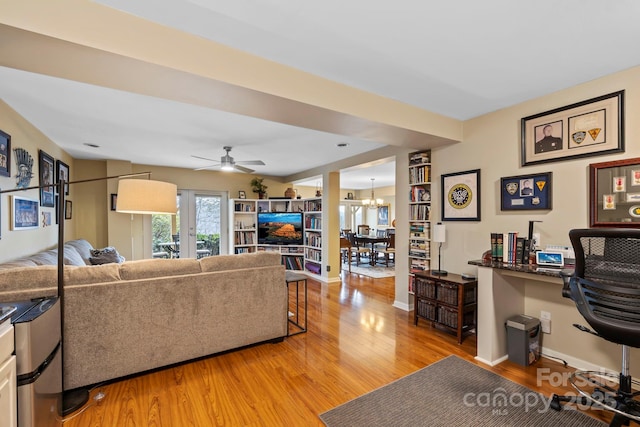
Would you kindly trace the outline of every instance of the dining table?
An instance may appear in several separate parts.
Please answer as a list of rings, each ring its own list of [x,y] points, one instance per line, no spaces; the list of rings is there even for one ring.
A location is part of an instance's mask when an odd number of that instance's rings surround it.
[[[375,243],[385,243],[390,239],[386,236],[364,235],[355,234],[354,238],[358,244],[366,244],[364,245],[370,244],[370,263],[373,267],[376,263],[377,255],[375,249]]]

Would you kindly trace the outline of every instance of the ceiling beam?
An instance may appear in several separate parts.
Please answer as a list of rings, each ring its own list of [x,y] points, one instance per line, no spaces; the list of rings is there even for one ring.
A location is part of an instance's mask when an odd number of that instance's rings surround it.
[[[405,147],[422,148],[449,144],[462,139],[462,122],[341,84],[192,35],[156,24],[86,0],[60,0],[53,2],[34,0],[0,0],[0,24],[0,65],[116,89],[188,103],[296,126]]]

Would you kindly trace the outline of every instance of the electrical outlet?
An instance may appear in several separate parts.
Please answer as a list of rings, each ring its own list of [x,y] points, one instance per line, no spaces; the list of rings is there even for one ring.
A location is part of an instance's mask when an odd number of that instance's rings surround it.
[[[550,334],[551,332],[551,313],[546,311],[542,311],[540,312],[541,324],[541,328],[543,333]]]
[[[550,334],[551,332],[551,320],[549,319],[541,319],[541,329],[543,333]]]

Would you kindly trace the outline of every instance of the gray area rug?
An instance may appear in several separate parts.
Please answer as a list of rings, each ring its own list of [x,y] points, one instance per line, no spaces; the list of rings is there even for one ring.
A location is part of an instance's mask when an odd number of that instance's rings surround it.
[[[554,427],[561,426],[604,427],[604,423],[577,411],[566,409],[558,412],[548,408],[550,397],[544,396],[455,356],[451,356],[380,388],[321,414],[320,418],[328,427],[415,426],[545,426]]]
[[[374,278],[395,277],[395,267],[376,266],[372,266],[368,264],[362,264],[359,266],[351,265],[351,273],[358,274]],[[348,272],[348,266],[346,263],[342,263],[342,269]]]

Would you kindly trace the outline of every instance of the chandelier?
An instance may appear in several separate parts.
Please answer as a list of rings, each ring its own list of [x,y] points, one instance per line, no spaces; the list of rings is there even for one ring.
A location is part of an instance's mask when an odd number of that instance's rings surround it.
[[[371,186],[371,198],[369,199],[365,199],[362,201],[364,205],[371,209],[375,209],[383,205],[384,201],[380,198],[376,199],[374,193],[374,182],[375,178],[371,178],[372,183]]]

